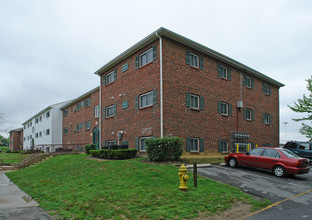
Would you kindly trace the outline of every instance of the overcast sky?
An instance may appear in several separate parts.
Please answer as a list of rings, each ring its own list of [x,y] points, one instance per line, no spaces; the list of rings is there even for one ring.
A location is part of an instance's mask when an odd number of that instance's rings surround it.
[[[0,0],[0,113],[4,114],[6,120],[1,129],[9,130],[20,127],[22,123],[51,104],[73,99],[98,86],[99,78],[94,72],[121,53],[160,27],[164,27],[232,58],[273,78],[287,85],[280,89],[280,141],[291,140],[307,140],[299,132],[301,122],[294,122],[291,118],[302,117],[287,107],[307,92],[305,79],[309,78],[312,74],[312,1],[272,0],[241,0],[229,1],[165,0],[155,1],[143,0],[119,1],[90,0],[86,1],[78,0]],[[7,136],[7,132],[1,134]]]

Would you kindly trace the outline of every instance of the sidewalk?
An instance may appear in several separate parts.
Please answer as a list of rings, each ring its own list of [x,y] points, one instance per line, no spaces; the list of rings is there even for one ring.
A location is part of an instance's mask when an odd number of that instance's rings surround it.
[[[17,219],[21,220],[28,219],[39,219],[37,220],[53,219],[48,214],[44,212],[39,208],[39,204],[24,192],[17,187],[14,183],[10,181],[3,171],[0,171],[0,219],[2,220],[11,219],[9,220]]]

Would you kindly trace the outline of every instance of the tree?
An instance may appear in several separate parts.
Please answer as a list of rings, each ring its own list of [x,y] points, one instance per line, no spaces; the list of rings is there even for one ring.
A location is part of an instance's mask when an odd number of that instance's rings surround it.
[[[307,88],[310,93],[307,97],[305,94],[304,94],[302,99],[298,99],[297,102],[294,102],[294,106],[292,107],[288,105],[288,106],[292,111],[300,113],[307,113],[308,116],[306,117],[294,119],[292,120],[297,121],[312,121],[312,75],[311,78],[306,79],[307,83]],[[304,123],[302,123],[302,127],[299,131],[300,133],[304,135],[310,139],[311,142],[312,138],[312,127]]]

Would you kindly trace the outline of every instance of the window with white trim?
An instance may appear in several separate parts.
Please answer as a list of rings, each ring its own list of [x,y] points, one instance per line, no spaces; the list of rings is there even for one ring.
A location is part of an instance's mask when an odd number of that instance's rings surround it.
[[[219,149],[219,152],[223,153],[228,152],[228,141],[224,140],[219,140],[219,147],[218,145]]]
[[[270,124],[271,118],[270,114],[266,113],[264,113],[263,118],[264,123],[266,124]]]
[[[154,138],[152,137],[144,137],[140,138],[140,151],[146,151],[146,140],[150,138]]]
[[[110,146],[115,145],[115,141],[113,140],[109,140],[111,141],[106,141],[106,146]]]
[[[244,82],[246,87],[251,88],[252,86],[251,82],[251,78],[247,76],[244,76]]]
[[[114,115],[114,105],[112,105],[107,107],[106,108],[106,118],[111,117],[115,116]]]
[[[153,105],[153,91],[140,95],[140,108],[143,108]]]
[[[221,104],[221,114],[224,115],[228,115],[228,103],[222,102],[221,102],[220,106]]]
[[[106,75],[106,85],[112,83],[114,80],[114,71],[110,72],[110,73]]]
[[[198,55],[191,53],[189,53],[190,62],[190,66],[191,66],[198,68],[199,66],[199,59]]]
[[[46,118],[49,118],[50,116],[50,111],[46,112]]]
[[[85,121],[85,130],[87,130],[91,129],[91,121],[87,121],[86,123]]]
[[[248,120],[252,120],[252,110],[247,108],[245,110],[245,119]]]
[[[99,105],[96,105],[94,108],[94,118],[98,118],[99,116]]]
[[[220,66],[220,76],[223,78],[227,79],[228,78],[227,73],[227,68],[221,65]]]
[[[46,135],[49,135],[50,133],[50,129],[46,129]]]
[[[140,67],[141,67],[153,61],[153,48],[152,48],[147,51],[141,54],[139,58],[140,60]]]
[[[264,94],[269,95],[270,92],[269,87],[267,84],[263,84],[263,92]]]
[[[199,109],[199,96],[191,94],[190,95],[190,107],[195,109]]]
[[[197,138],[190,138],[190,152],[199,152],[199,139]]]

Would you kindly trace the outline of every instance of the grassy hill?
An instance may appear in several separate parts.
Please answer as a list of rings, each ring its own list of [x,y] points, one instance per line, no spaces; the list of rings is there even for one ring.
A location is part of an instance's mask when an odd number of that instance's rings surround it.
[[[178,190],[179,183],[178,176],[178,168],[170,165],[155,165],[143,163],[141,158],[118,161],[104,161],[90,160],[84,155],[63,155],[52,158],[37,165],[18,171],[7,173],[9,178],[37,201],[44,210],[61,218],[80,219],[107,219],[111,218],[118,219],[186,219],[209,216],[228,209],[239,202],[251,204],[254,210],[270,204],[268,200],[260,202],[245,194],[239,189],[204,178],[198,177],[198,188],[193,187],[192,176],[190,172],[189,191],[185,192]]]

